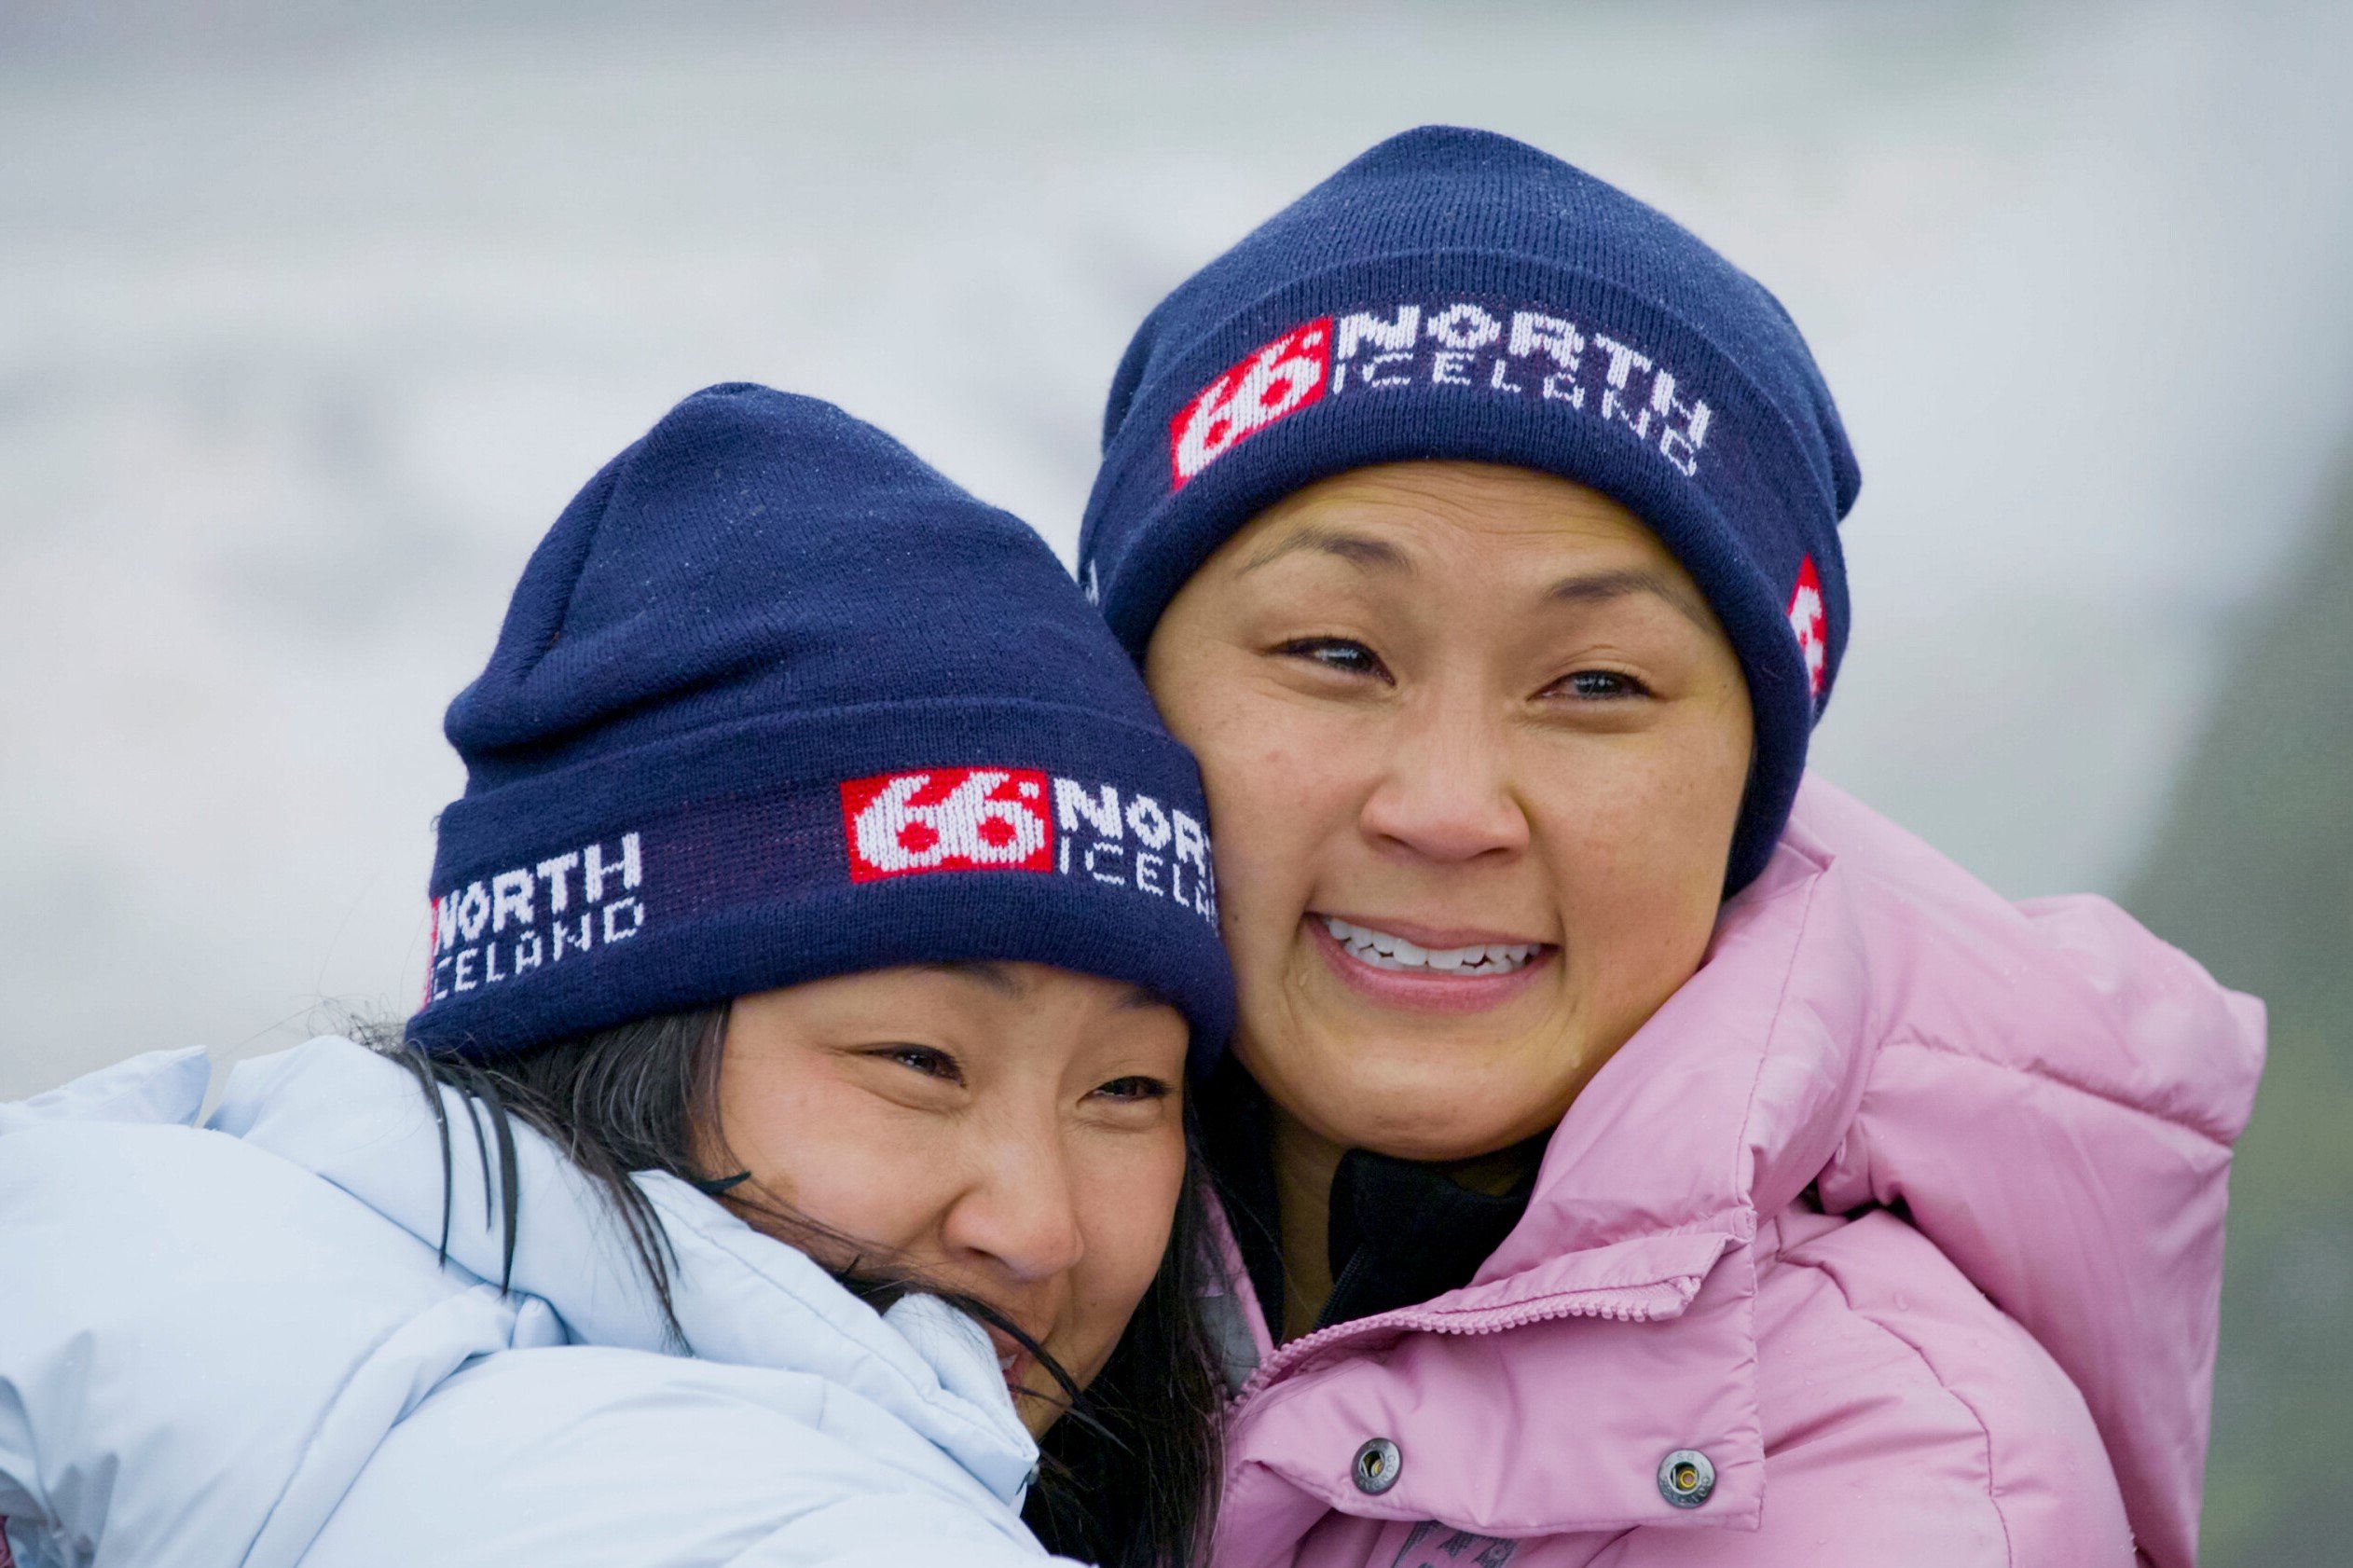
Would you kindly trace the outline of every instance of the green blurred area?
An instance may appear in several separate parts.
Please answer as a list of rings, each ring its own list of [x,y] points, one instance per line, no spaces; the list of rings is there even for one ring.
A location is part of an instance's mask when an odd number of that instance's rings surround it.
[[[2156,931],[2202,960],[2222,982],[2262,997],[2270,1007],[2271,1054],[2256,1108],[2235,1165],[2213,1437],[2203,1535],[2205,1568],[2295,1568],[2353,1562],[2353,1525],[2342,1509],[2343,1471],[2353,1429],[2353,469],[2346,469],[2302,559],[2242,639],[2199,752],[2178,781],[2164,825],[2124,902]]]

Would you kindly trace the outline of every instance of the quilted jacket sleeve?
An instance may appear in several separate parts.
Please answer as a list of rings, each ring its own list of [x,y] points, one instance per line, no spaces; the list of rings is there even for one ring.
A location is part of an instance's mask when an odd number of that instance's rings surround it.
[[[1984,921],[2016,920],[2057,962],[1983,976],[1983,988],[1941,1006],[1933,995],[1906,1010],[1906,1025],[1882,1042],[1849,1136],[1819,1185],[1826,1207],[1898,1206],[1975,1285],[2033,1335],[2081,1389],[2112,1460],[2141,1553],[2160,1568],[2194,1563],[2219,1317],[2227,1178],[2232,1148],[2249,1115],[2264,1049],[2262,1004],[2225,990],[2103,899],[2071,898],[1982,913]],[[1968,925],[1959,922],[1952,942],[1966,948]]]

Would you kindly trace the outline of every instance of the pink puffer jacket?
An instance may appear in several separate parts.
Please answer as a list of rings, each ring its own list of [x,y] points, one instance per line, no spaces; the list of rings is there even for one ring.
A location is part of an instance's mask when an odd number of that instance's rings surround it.
[[[1234,1404],[1215,1568],[1564,1568],[1571,1564],[2053,1566],[2194,1563],[2220,1287],[2227,1167],[2262,1066],[2263,1012],[2098,898],[2010,905],[1906,833],[1816,779],[1766,874],[1727,906],[1705,964],[1588,1087],[1550,1142],[1526,1217],[1468,1286],[1422,1306],[1346,1324],[1272,1350],[1239,1269],[1232,1303],[1256,1332],[1259,1367]]]

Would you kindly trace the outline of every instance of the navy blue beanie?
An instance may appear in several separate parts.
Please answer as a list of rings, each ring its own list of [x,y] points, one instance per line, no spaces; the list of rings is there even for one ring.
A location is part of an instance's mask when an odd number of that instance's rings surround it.
[[[596,475],[559,517],[527,564],[487,669],[451,703],[445,730],[468,766],[465,792],[440,817],[427,996],[406,1036],[434,1052],[485,1057],[825,976],[929,960],[1027,960],[1134,983],[1174,1002],[1189,1019],[1196,1066],[1221,1052],[1233,1011],[1196,767],[1159,722],[1138,675],[1046,544],[1020,520],[977,502],[883,433],[826,404],[750,385],[719,385],[690,397]]]
[[[1104,459],[1080,536],[1080,574],[1124,645],[1140,659],[1162,612],[1204,559],[1262,508],[1316,480],[1373,463],[1438,459],[1489,461],[1552,473],[1610,495],[1651,527],[1705,594],[1740,657],[1754,710],[1755,759],[1727,873],[1733,891],[1761,870],[1785,822],[1802,773],[1809,735],[1835,680],[1850,626],[1838,524],[1854,502],[1860,475],[1827,389],[1797,329],[1768,291],[1658,212],[1544,152],[1494,133],[1432,126],[1390,138],[1341,170],[1176,288],[1143,323],[1116,373],[1104,422]]]

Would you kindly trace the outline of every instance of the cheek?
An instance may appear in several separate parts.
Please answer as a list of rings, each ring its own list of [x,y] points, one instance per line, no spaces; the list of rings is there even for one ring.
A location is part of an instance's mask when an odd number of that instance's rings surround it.
[[[1612,749],[1557,770],[1547,792],[1545,843],[1573,961],[1606,1015],[1631,1007],[1644,1016],[1686,979],[1702,956],[1719,908],[1724,871],[1746,777],[1745,731],[1712,724],[1651,747]]]
[[[1325,722],[1313,708],[1245,692],[1225,704],[1188,739],[1201,761],[1209,805],[1225,933],[1245,989],[1253,983],[1254,971],[1287,959],[1324,849],[1351,832],[1365,791],[1351,755],[1361,744],[1360,728]]]
[[[915,1243],[934,1205],[902,1152],[913,1146],[907,1113],[860,1089],[822,1079],[799,1080],[775,1073],[732,1077],[723,1070],[720,1095],[727,1146],[739,1165],[752,1171],[762,1185],[815,1224],[873,1246],[901,1249]]]
[[[1080,1382],[1091,1379],[1107,1360],[1159,1271],[1165,1253],[1186,1163],[1181,1135],[1172,1131],[1148,1149],[1116,1150],[1090,1162],[1080,1179],[1086,1252],[1072,1278],[1068,1329],[1057,1353]]]
[[[1592,765],[1563,773],[1551,795],[1551,840],[1575,855],[1584,874],[1580,882],[1596,878],[1610,887],[1650,883],[1663,887],[1698,880],[1719,882],[1741,796],[1741,775],[1673,753],[1604,757]]]
[[[1246,1015],[1263,976],[1281,964],[1305,897],[1306,866],[1330,808],[1333,782],[1328,759],[1308,739],[1313,719],[1260,684],[1251,653],[1231,640],[1207,635],[1196,627],[1198,583],[1185,590],[1164,617],[1147,658],[1147,680],[1169,729],[1197,756],[1209,805],[1221,926]]]

